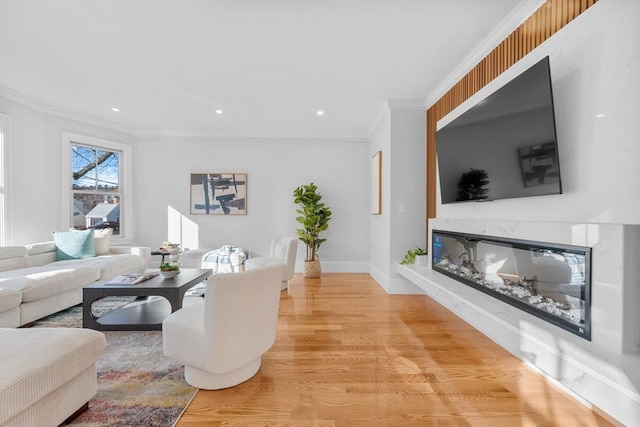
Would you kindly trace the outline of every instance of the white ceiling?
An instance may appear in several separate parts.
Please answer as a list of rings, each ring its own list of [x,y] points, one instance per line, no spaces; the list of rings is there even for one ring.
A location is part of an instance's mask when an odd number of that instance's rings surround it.
[[[0,0],[0,84],[5,93],[19,94],[60,109],[125,126],[141,133],[168,132],[205,135],[354,138],[366,137],[386,99],[425,99],[523,0],[115,0]],[[326,112],[322,117],[315,113],[320,109]]]

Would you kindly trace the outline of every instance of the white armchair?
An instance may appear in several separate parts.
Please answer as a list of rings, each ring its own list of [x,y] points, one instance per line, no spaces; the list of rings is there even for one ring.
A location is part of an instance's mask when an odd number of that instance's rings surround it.
[[[235,273],[213,274],[208,280],[203,304],[188,305],[168,316],[163,323],[163,349],[166,357],[176,360],[185,365],[185,381],[196,388],[215,390],[234,386],[253,377],[261,367],[261,356],[270,349],[275,340],[280,297],[280,286],[282,274],[282,264],[272,261],[252,269]]]
[[[281,286],[281,290],[284,290],[288,288],[288,281],[293,278],[295,267],[298,239],[293,237],[276,237],[271,240],[270,256],[266,258],[278,260],[283,265],[283,269]],[[264,260],[258,262],[257,258],[250,258],[246,260],[245,265],[246,269],[250,269],[259,264],[264,262]]]

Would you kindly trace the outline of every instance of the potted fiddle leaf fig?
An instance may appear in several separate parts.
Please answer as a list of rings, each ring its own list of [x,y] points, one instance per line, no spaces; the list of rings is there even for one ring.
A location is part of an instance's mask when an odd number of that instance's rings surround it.
[[[296,230],[298,239],[306,245],[306,250],[303,276],[308,278],[320,277],[321,271],[320,261],[317,252],[322,243],[327,239],[318,237],[321,233],[327,230],[332,213],[330,209],[321,201],[322,197],[317,190],[317,186],[313,183],[299,186],[293,191],[294,203],[298,205],[296,221],[302,226]]]

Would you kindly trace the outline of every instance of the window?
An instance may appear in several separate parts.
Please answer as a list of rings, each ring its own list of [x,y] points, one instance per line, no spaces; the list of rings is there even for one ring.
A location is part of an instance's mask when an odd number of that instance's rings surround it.
[[[7,206],[7,185],[8,173],[7,169],[8,163],[8,143],[7,139],[8,131],[8,116],[0,113],[0,247],[8,244],[7,230],[9,229]]]
[[[115,237],[130,237],[128,214],[130,193],[128,185],[130,175],[127,171],[127,166],[130,162],[130,146],[115,142],[73,134],[63,133],[63,149],[66,159],[63,163],[66,171],[64,188],[66,197],[64,217],[68,219],[68,226],[79,229],[91,228],[96,229],[111,228]]]
[[[120,179],[119,162],[122,154],[118,151],[108,151],[98,148],[71,143],[72,185],[72,226],[76,228],[113,228],[113,235],[119,235],[120,211],[120,204],[121,196],[119,184]]]

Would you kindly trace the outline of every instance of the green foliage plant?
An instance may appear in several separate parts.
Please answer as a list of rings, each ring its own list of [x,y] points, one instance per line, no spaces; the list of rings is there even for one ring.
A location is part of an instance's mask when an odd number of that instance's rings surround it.
[[[179,266],[177,265],[172,264],[168,263],[164,263],[160,265],[160,270],[163,271],[170,271],[179,270]]]
[[[296,230],[298,239],[306,245],[306,252],[305,261],[310,261],[317,260],[317,252],[322,243],[327,240],[319,237],[319,234],[327,230],[332,213],[330,209],[321,201],[322,195],[317,191],[317,187],[313,182],[309,184],[299,186],[293,191],[294,203],[298,205],[296,221],[302,226]]]
[[[426,249],[425,249],[418,247],[413,248],[415,249],[410,249],[405,255],[404,259],[399,263],[405,265],[409,264],[413,264],[415,261],[415,257],[418,255],[425,255],[427,254]]]

